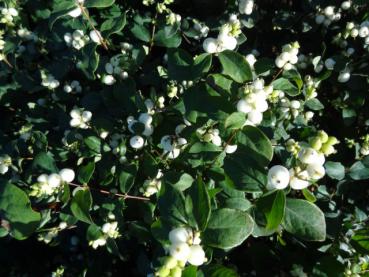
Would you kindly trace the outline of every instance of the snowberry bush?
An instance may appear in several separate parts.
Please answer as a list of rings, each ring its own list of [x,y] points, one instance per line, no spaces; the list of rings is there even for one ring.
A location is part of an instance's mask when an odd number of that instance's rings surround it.
[[[292,1],[246,0],[2,0],[0,6],[0,276],[174,276],[369,276],[369,33],[369,4],[364,0]]]

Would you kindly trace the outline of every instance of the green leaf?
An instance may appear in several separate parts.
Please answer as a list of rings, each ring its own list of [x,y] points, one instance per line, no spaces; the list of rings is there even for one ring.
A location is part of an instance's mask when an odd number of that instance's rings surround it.
[[[191,56],[185,50],[179,49],[168,49],[168,75],[170,79],[181,81],[186,80],[194,80],[200,78],[202,74],[207,72],[210,68],[212,61],[212,56],[209,54],[202,54],[198,56],[193,60]]]
[[[143,41],[146,42],[150,42],[151,36],[149,31],[145,26],[141,25],[135,23],[131,29],[132,34],[138,39]]]
[[[369,253],[369,229],[363,229],[355,232],[355,233],[351,238],[351,243],[355,246],[356,250],[357,248],[360,252]]]
[[[227,117],[224,123],[225,129],[231,130],[238,129],[242,128],[243,127],[246,120],[245,114],[240,112],[235,112],[233,113]]]
[[[158,204],[159,210],[163,221],[167,222],[174,225],[185,224],[187,223],[186,213],[185,206],[185,198],[182,192],[174,188],[168,184],[163,184],[160,191],[159,195]]]
[[[114,4],[115,0],[85,0],[84,2],[84,6],[87,8],[104,8],[112,6]]]
[[[244,82],[252,80],[252,72],[250,66],[246,60],[246,58],[242,55],[236,52],[228,50],[221,52],[218,56],[223,69],[223,74],[224,74],[230,77],[234,80],[239,83],[244,83]]]
[[[65,1],[61,2],[61,4],[56,6],[49,18],[48,26],[51,31],[56,21],[61,18],[68,15],[68,13],[78,7],[77,6],[75,2],[76,1]]]
[[[134,183],[136,177],[137,171],[137,166],[134,164],[132,164],[124,167],[119,176],[119,180],[120,190],[124,193],[128,193],[129,191],[132,187]]]
[[[100,153],[101,151],[101,139],[95,136],[90,136],[86,138],[85,137],[84,142],[88,148],[92,151],[96,153]]]
[[[182,41],[181,34],[178,32],[174,33],[169,36],[168,35],[163,28],[155,34],[154,38],[154,42],[156,46],[160,46],[170,48],[178,48]]]
[[[348,175],[354,180],[362,180],[369,179],[369,158],[365,159],[367,160],[359,161],[355,162],[350,168],[348,172]]]
[[[246,126],[243,130],[237,133],[235,140],[238,145],[237,151],[231,155],[227,155],[224,161],[224,170],[233,182],[236,189],[251,192],[261,191],[265,187],[267,179],[265,167],[269,164],[273,156],[273,149],[270,140],[266,137],[264,133],[257,128],[252,126]]]
[[[181,173],[173,171],[170,171],[165,174],[163,178],[164,178],[164,182],[168,183],[172,186],[178,190],[183,191],[190,187],[191,187],[192,184],[194,180],[192,176],[186,173],[181,174]]]
[[[32,170],[37,171],[42,171],[44,174],[46,170],[47,173],[54,173],[58,171],[57,167],[56,166],[55,161],[51,153],[49,152],[42,152],[38,154],[37,154],[34,159],[32,163]]]
[[[112,34],[120,32],[124,27],[126,24],[126,13],[124,13],[120,16],[116,17],[107,19],[108,20],[104,21],[100,28],[100,32],[101,32],[103,38],[107,39]]]
[[[213,143],[201,142],[195,142],[189,149],[189,153],[195,154],[203,152],[220,152],[223,150],[218,146],[214,145]]]
[[[196,79],[200,77],[205,73],[206,73],[210,70],[212,63],[212,55],[210,54],[205,53],[198,55],[194,60],[192,68],[191,67],[192,75],[191,80],[194,79]]]
[[[287,199],[286,204],[285,216],[284,216],[282,224],[285,230],[290,233],[305,240],[310,241],[324,241],[326,237],[326,224],[323,212],[315,205],[305,200],[297,199]]]
[[[343,109],[342,110],[342,117],[345,125],[348,126],[352,125],[355,122],[357,117],[357,113],[355,109],[345,108]]]
[[[99,62],[99,56],[96,52],[97,44],[92,42],[89,42],[82,50],[82,54],[81,63],[79,64],[79,68],[85,75],[88,79],[95,79],[95,74],[94,74],[98,66]]]
[[[267,58],[262,58],[260,59],[259,59],[255,62],[254,67],[256,74],[259,75],[268,76],[271,72],[275,65],[274,60]]]
[[[8,183],[4,181],[0,181],[0,213],[1,217],[9,222],[9,230],[8,230],[13,237],[19,240],[24,239],[28,237],[36,230],[39,225],[41,218],[40,213],[33,211],[31,205],[30,201],[26,193],[15,185]]]
[[[235,189],[244,191],[249,192],[260,192],[265,187],[267,180],[267,173],[266,169],[262,166],[260,166],[248,149],[242,145],[239,145],[237,151],[231,155],[227,155],[224,161],[224,171],[229,177],[232,181]]]
[[[315,196],[311,191],[306,188],[302,190],[302,192],[306,200],[313,203],[317,201],[315,200],[317,200]]]
[[[189,191],[192,200],[193,208],[193,214],[196,220],[199,230],[202,231],[205,229],[210,217],[211,210],[210,199],[206,186],[202,180],[201,181],[201,177],[198,177],[197,182],[194,182]]]
[[[220,94],[212,88],[204,83],[202,82],[198,84],[191,87],[184,92],[183,97],[184,109],[183,113],[188,116],[196,112],[197,117],[204,117],[216,120],[223,119],[233,112],[235,108],[227,98]],[[192,122],[196,122],[196,117],[195,120],[191,120]]]
[[[274,89],[276,90],[280,90],[286,93],[290,96],[295,96],[299,94],[300,94],[300,90],[287,79],[285,78],[279,78],[272,82],[272,84]]]
[[[297,70],[293,69],[290,70],[286,71],[283,71],[282,77],[283,75],[283,77],[291,80],[294,81],[297,86],[299,93],[303,85],[303,82],[300,74]]]
[[[74,216],[81,221],[86,222],[84,223],[92,224],[93,222],[91,217],[89,213],[90,210],[92,205],[92,197],[89,189],[85,188],[83,189],[78,189],[75,193],[72,199],[71,203],[70,208]]]
[[[238,197],[234,197],[236,198],[228,198],[224,201],[224,205],[223,206],[227,208],[239,210],[244,211],[246,211],[252,207],[252,203],[248,200],[244,198]]]
[[[305,102],[305,105],[312,110],[315,110],[316,111],[324,109],[324,105],[316,98],[312,98],[314,99],[310,99]]]
[[[252,233],[254,222],[252,218],[248,213],[237,210],[227,208],[224,208],[213,211],[208,224],[207,228],[203,234],[203,243],[208,246],[224,249],[229,249],[235,247],[239,245]]]
[[[345,176],[345,168],[341,163],[337,162],[328,161],[326,162],[325,162],[324,166],[327,174],[330,178],[338,180],[342,180]]]
[[[136,107],[136,99],[135,97],[137,96],[136,89],[136,84],[134,80],[130,78],[127,79],[114,85],[113,88],[114,104],[117,104],[119,108],[128,113],[132,113],[136,112],[137,108]]]
[[[196,266],[188,265],[190,266],[186,266],[184,270],[183,269],[181,277],[195,277],[199,276],[197,274],[197,268]]]
[[[215,265],[211,265],[205,268],[204,269],[205,276],[212,277],[238,277],[240,276],[237,272],[232,269],[231,269],[219,264],[213,264]]]
[[[273,157],[273,147],[269,139],[259,128],[251,126],[245,126],[242,131],[237,133],[236,138],[237,143],[242,145],[250,152],[249,155],[253,157],[259,164],[263,166],[267,166]]]
[[[86,234],[86,239],[89,241],[98,240],[96,239],[102,238],[100,237],[104,235],[103,234],[100,227],[94,224],[90,224],[88,228]]]
[[[257,204],[258,209],[262,211],[265,214],[267,222],[266,229],[269,230],[276,230],[282,221],[285,211],[286,198],[284,193],[281,189],[273,192],[269,193],[258,199]]]
[[[81,167],[78,172],[78,177],[77,177],[79,182],[83,184],[88,184],[95,170],[95,162],[91,161],[86,165]]]

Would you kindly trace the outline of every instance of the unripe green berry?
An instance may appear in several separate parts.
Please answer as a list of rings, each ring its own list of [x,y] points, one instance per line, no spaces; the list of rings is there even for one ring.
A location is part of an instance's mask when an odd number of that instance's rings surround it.
[[[328,138],[328,134],[324,131],[320,131],[319,130],[318,135],[320,138],[322,142],[322,143],[326,143],[327,142],[329,137]]]
[[[170,273],[170,276],[173,277],[181,277],[182,273],[182,269],[179,267],[175,267],[177,268],[173,268]]]
[[[339,142],[336,137],[330,136],[327,141],[326,143],[330,145],[335,145],[339,143]]]
[[[163,267],[161,268],[156,272],[156,276],[162,277],[166,277],[169,276],[170,272],[170,269],[166,268],[167,267]]]
[[[320,150],[322,146],[322,142],[320,137],[313,137],[315,138],[311,139],[310,143],[311,147],[317,151],[319,151]]]
[[[324,144],[323,144],[320,150],[324,153],[324,155],[328,156],[336,152],[335,151],[335,150],[333,146],[326,143]]]
[[[211,135],[213,134],[205,134],[203,138],[205,142],[210,142],[211,141],[213,136]]]
[[[178,262],[174,257],[168,257],[165,262],[164,267],[166,267],[168,269],[172,269],[176,267]]]

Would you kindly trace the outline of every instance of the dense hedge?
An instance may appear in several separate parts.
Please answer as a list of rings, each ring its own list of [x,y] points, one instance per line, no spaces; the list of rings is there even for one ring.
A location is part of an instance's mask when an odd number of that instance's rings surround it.
[[[184,276],[369,276],[368,182],[369,176],[369,4],[362,0],[330,1],[177,0],[36,0],[5,0],[0,3],[0,263],[0,276]]]

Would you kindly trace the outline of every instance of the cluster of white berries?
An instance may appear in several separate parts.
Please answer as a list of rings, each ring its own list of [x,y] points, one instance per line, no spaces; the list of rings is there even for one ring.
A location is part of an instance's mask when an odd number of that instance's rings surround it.
[[[348,34],[353,38],[360,37],[365,39],[365,44],[368,44],[369,30],[369,20],[365,20],[367,21],[363,21],[360,25],[356,25],[352,22],[348,22],[346,25],[346,33],[350,33]]]
[[[126,152],[126,146],[124,138],[125,137],[121,134],[119,134],[115,133],[114,135],[113,133],[110,139],[109,144],[112,149],[112,152],[118,156],[119,157],[119,161],[120,163],[124,163],[127,161],[127,157],[125,156]],[[107,131],[103,131],[100,135],[100,137],[104,139],[108,136],[108,132]]]
[[[327,27],[328,26],[333,22],[341,19],[341,14],[339,8],[336,13],[336,7],[332,6],[328,6],[323,9],[324,10],[319,11],[319,13],[315,18],[315,22],[318,24],[322,24]],[[347,2],[349,1],[344,1]]]
[[[288,116],[290,113],[294,119],[295,118],[299,115],[300,111],[301,105],[300,101],[296,100],[289,101],[286,97],[285,97],[281,99],[281,106],[280,111],[286,116]]]
[[[221,52],[225,50],[234,50],[237,45],[237,41],[236,37],[240,34],[240,23],[236,15],[232,14],[230,17],[229,22],[221,27],[217,38],[210,37],[204,40],[203,44],[203,48],[205,52],[210,53],[217,53]]]
[[[227,143],[222,143],[222,140],[219,134],[219,129],[213,128],[210,129],[206,128],[200,128],[196,131],[200,138],[200,139],[206,142],[210,142],[217,146],[224,146],[224,150],[226,154],[230,154],[234,153],[237,149],[238,148],[236,144],[232,145]],[[181,126],[180,124],[177,128]],[[184,123],[182,126],[184,125],[185,127]]]
[[[261,123],[263,118],[263,113],[268,109],[267,96],[273,92],[273,86],[264,86],[264,79],[255,79],[252,84],[246,87],[243,93],[246,95],[242,99],[238,101],[237,106],[237,111],[247,114],[247,119],[245,125],[257,125]]]
[[[172,12],[170,12],[166,17],[166,21],[167,25],[173,25],[177,24],[181,22],[181,16],[178,14],[176,14]]]
[[[161,185],[162,183],[161,179],[163,176],[163,174],[161,170],[159,170],[155,178],[154,179],[150,179],[145,181],[142,188],[140,188],[140,192],[142,192],[145,197],[149,197],[154,194],[155,194],[161,189]]]
[[[292,189],[299,190],[305,189],[307,187],[313,182],[317,181],[325,176],[325,170],[324,166],[325,160],[325,156],[328,156],[336,152],[333,146],[339,142],[335,137],[326,135],[328,134],[323,131],[319,131],[317,135],[311,138],[308,145],[300,145],[291,138],[287,143],[287,150],[297,157],[297,165],[289,170],[281,165],[273,166],[268,173],[268,182],[267,189],[283,189],[290,185]]]
[[[207,26],[203,23],[196,20],[194,20],[194,30],[199,34],[194,36],[195,39],[199,39],[207,37],[210,29],[209,28],[208,26]]]
[[[90,122],[92,117],[92,113],[90,111],[84,110],[80,108],[74,108],[70,113],[71,118],[73,118],[70,121],[70,126],[73,127],[82,129],[86,129],[89,128],[89,127],[88,123]]]
[[[2,16],[0,20],[0,23],[8,24],[12,24],[15,16],[16,17],[17,17],[19,13],[18,12],[15,8],[7,8],[3,7],[2,9],[1,7],[1,14]]]
[[[187,144],[187,140],[184,138],[180,137],[176,135],[177,136],[175,136],[166,135],[161,138],[161,140],[160,144],[163,149],[163,154],[168,156],[168,158],[173,159],[177,158],[178,157],[180,153],[182,148]]]
[[[244,14],[249,15],[252,13],[254,5],[254,1],[252,0],[239,0],[239,10],[240,14]]]
[[[197,128],[197,133],[201,136],[202,140],[206,142],[210,142],[217,146],[221,146],[222,142],[221,138],[219,135],[219,129],[213,129],[199,128],[198,130]]]
[[[168,156],[168,158],[173,159],[177,158],[179,155],[182,149],[186,146],[187,142],[188,141],[184,138],[180,137],[180,134],[186,126],[190,126],[192,124],[185,119],[184,120],[184,124],[179,124],[175,129],[175,135],[166,135],[161,138],[160,146],[163,148],[163,154]]]
[[[104,75],[102,79],[102,82],[107,85],[113,85],[116,81],[115,77],[112,75],[116,75],[120,76],[121,79],[125,79],[128,78],[128,73],[121,68],[120,63],[120,56],[119,55],[112,57],[110,60],[110,62],[105,64],[105,70],[107,74],[108,75]]]
[[[187,262],[188,263],[195,266],[200,266],[206,262],[207,260],[205,253],[201,245],[200,232],[195,232],[189,228],[180,227],[170,231],[169,235],[169,239],[171,243],[169,250],[170,257],[167,258],[164,264],[155,274],[155,276],[165,277],[168,276],[181,276],[181,273]]]
[[[55,89],[55,88],[59,87],[60,83],[52,74],[46,74],[45,72],[41,71],[41,78],[42,80],[41,85],[51,90]]]
[[[298,42],[295,42],[291,44],[287,44],[282,47],[282,53],[276,58],[275,63],[278,68],[284,68],[285,70],[289,70],[293,68],[293,65],[297,63],[298,61],[298,56],[299,47],[300,47]]]
[[[200,244],[201,243],[200,234],[199,232],[195,232],[189,228],[180,227],[170,231],[169,235],[169,239],[171,243],[169,250],[170,255],[179,261],[184,262],[188,262],[193,265],[198,266],[202,265],[206,260],[205,253]]]
[[[65,84],[63,88],[66,93],[74,94],[81,93],[82,91],[82,86],[81,86],[79,81],[75,80],[71,81],[73,82],[67,83]]]
[[[8,172],[10,165],[11,167],[12,162],[11,157],[8,155],[4,155],[0,156],[0,174],[4,174]]]
[[[62,169],[59,173],[53,173],[49,175],[45,174],[40,175],[37,179],[37,183],[31,186],[32,191],[30,193],[31,196],[40,197],[46,196],[50,196],[62,190],[63,186],[62,185],[66,183],[69,183],[73,181],[75,177],[75,174],[73,170],[68,168],[64,168],[66,169]]]
[[[305,85],[303,89],[303,92],[306,100],[312,99],[317,97],[317,88],[319,87],[320,83],[320,81],[315,81],[310,75],[306,75],[304,79],[305,81]]]
[[[360,146],[360,150],[359,151],[362,156],[366,156],[369,155],[369,135],[366,135],[361,138],[363,142],[362,142]]]
[[[145,140],[141,135],[148,137],[152,135],[154,130],[154,129],[152,125],[153,117],[148,113],[141,113],[138,118],[139,119],[136,119],[132,116],[127,117],[128,129],[132,134],[136,134],[130,140],[130,144],[132,148],[136,149],[140,149],[144,146],[145,142]]]
[[[40,233],[38,236],[38,241],[42,241],[47,244],[48,244],[57,236],[60,231],[66,229],[68,226],[67,222],[61,221],[58,226],[48,229],[48,231],[46,232]]]
[[[71,46],[77,50],[79,50],[84,47],[89,40],[89,38],[88,36],[84,34],[83,30],[75,30],[72,34],[68,32],[64,34],[64,40],[69,48]]]
[[[309,186],[311,182],[321,179],[325,174],[325,170],[323,166],[325,159],[323,154],[316,151],[312,148],[304,148],[300,150],[298,155],[299,161],[304,165],[294,167],[289,170],[281,165],[277,165],[270,168],[268,172],[268,182],[267,189],[283,189],[290,185],[291,189],[300,190],[304,189]]]
[[[91,244],[92,248],[96,249],[100,246],[104,246],[106,243],[108,238],[112,238],[115,239],[119,237],[119,235],[118,222],[114,221],[115,222],[110,222],[103,224],[102,228],[101,226],[102,235],[98,238],[95,240],[90,241],[89,244],[90,246]]]

